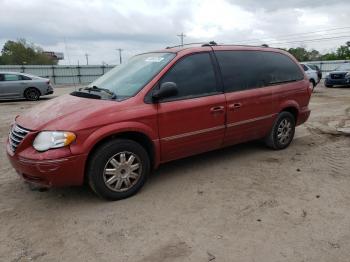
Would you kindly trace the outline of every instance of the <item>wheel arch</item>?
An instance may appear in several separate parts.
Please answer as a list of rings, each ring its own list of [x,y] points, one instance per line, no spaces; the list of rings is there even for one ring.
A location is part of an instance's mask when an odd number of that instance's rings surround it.
[[[159,162],[158,151],[158,145],[144,132],[137,130],[125,130],[121,131],[117,131],[113,133],[103,136],[99,139],[89,148],[86,159],[85,165],[85,169],[86,170],[90,160],[95,151],[102,145],[116,139],[126,139],[134,141],[138,143],[145,149],[148,154],[150,158],[150,165],[152,169],[156,168]],[[86,181],[86,171],[85,171],[84,174],[84,181]]]
[[[292,105],[288,106],[287,106],[283,108],[280,112],[280,113],[283,112],[287,112],[291,113],[294,117],[295,121],[295,123],[297,123],[299,112],[298,108]]]

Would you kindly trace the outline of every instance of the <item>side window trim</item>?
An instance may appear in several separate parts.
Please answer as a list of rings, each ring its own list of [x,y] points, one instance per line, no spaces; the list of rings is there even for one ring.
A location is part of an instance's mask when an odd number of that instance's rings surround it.
[[[184,59],[191,56],[198,54],[203,54],[208,53],[210,58],[211,63],[214,73],[215,77],[216,87],[215,85],[216,92],[203,94],[201,95],[192,95],[181,97],[174,98],[170,98],[163,100],[158,101],[157,103],[164,103],[182,100],[186,100],[191,99],[204,97],[211,96],[223,93],[223,90],[221,89],[220,88],[218,80],[219,80],[219,76],[217,75],[215,61],[212,56],[213,51],[203,51],[201,52],[191,53],[184,56],[177,60],[164,74],[147,94],[145,97],[144,102],[147,103],[154,103],[152,100],[152,92],[160,88],[160,84],[169,71],[180,62]]]

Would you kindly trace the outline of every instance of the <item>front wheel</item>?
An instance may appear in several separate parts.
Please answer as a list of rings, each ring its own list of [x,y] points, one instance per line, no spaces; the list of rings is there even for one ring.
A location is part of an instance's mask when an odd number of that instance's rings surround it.
[[[334,85],[326,84],[324,85],[328,88],[332,88],[333,86]]]
[[[265,143],[270,147],[276,150],[277,150],[283,149],[289,146],[293,139],[295,131],[295,119],[293,115],[290,113],[285,111],[280,113],[275,121],[270,133],[265,139]]]
[[[97,149],[89,160],[87,172],[88,181],[90,186],[95,193],[101,197],[110,200],[118,200],[126,198],[136,194],[141,189],[145,182],[150,171],[150,162],[149,157],[145,149],[139,144],[131,140],[123,139],[117,139],[104,144]]]

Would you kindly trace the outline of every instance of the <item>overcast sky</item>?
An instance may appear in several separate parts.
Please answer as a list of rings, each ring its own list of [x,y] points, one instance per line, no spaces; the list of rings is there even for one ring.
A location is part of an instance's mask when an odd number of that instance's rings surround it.
[[[119,61],[117,48],[122,48],[125,59],[136,53],[158,49],[171,45],[179,44],[180,40],[177,35],[182,32],[186,33],[185,42],[198,42],[214,40],[220,43],[236,43],[257,44],[266,43],[272,46],[281,47],[293,47],[301,45],[308,48],[315,48],[322,52],[328,51],[350,40],[350,0],[310,0],[306,1],[296,0],[155,0],[142,1],[134,0],[25,0],[0,0],[0,48],[8,39],[15,40],[21,37],[41,46],[46,50],[64,52],[65,60],[60,64],[77,64],[78,59],[81,64],[85,63],[85,53],[89,54],[89,64],[99,64],[103,62],[116,65]],[[340,38],[320,41],[313,39],[338,37]],[[295,42],[301,40],[314,40],[302,42]]]

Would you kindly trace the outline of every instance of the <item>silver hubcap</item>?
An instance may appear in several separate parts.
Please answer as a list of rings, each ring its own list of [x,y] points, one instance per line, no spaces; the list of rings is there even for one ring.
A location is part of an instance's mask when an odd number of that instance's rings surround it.
[[[124,151],[112,156],[105,166],[103,175],[104,181],[106,186],[113,191],[120,192],[126,191],[133,187],[138,181],[141,176],[142,171],[142,167],[141,162],[138,156],[130,152]]]
[[[287,119],[283,119],[280,123],[278,127],[277,134],[277,138],[280,144],[284,145],[288,143],[290,140],[292,132],[292,123]]]

